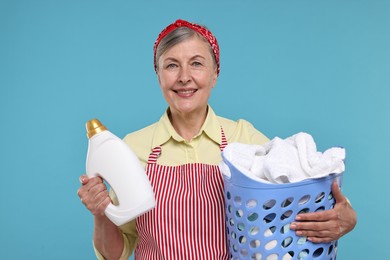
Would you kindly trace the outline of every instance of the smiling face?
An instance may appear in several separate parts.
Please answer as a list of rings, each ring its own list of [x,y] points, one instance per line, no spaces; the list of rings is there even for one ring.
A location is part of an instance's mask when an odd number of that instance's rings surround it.
[[[198,114],[203,115],[207,109],[208,101],[212,88],[215,86],[217,78],[217,70],[210,50],[209,43],[197,36],[194,36],[175,45],[166,51],[159,57],[158,64],[158,71],[157,71],[159,83],[165,99],[168,103],[172,114],[179,114],[183,115]]]

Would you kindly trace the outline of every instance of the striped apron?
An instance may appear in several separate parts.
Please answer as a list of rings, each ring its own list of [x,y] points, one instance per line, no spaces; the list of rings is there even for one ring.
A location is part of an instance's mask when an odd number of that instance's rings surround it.
[[[161,146],[157,146],[152,151],[145,169],[155,193],[156,205],[154,209],[137,218],[136,222],[139,239],[134,255],[136,259],[148,259],[152,260],[165,259],[175,259],[179,260],[202,259],[208,260],[219,259],[225,260],[229,258],[226,234],[223,188],[223,178],[218,166],[198,163],[193,163],[176,166],[166,166],[157,164],[157,159],[161,152]],[[221,130],[222,140],[220,147],[221,152],[227,144],[226,137]]]

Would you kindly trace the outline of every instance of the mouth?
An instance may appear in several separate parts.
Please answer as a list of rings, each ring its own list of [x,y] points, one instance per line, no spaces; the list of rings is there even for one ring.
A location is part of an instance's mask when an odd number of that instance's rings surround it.
[[[174,92],[180,96],[186,97],[191,96],[196,92],[197,92],[197,89],[177,89],[179,90],[174,90]]]

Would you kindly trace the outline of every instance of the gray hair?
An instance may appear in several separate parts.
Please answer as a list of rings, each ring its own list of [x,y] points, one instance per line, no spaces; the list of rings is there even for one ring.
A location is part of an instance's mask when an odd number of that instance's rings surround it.
[[[163,38],[157,47],[156,52],[156,65],[157,71],[159,68],[159,58],[168,50],[174,46],[189,39],[193,37],[197,37],[207,43],[208,43],[210,53],[213,59],[214,66],[217,67],[217,64],[214,53],[209,43],[202,35],[191,29],[187,27],[179,27],[171,32]]]

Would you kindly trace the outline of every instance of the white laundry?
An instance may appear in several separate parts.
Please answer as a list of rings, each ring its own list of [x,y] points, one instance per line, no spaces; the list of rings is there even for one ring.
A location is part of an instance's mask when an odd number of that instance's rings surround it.
[[[223,153],[226,159],[232,164],[240,171],[252,179],[256,179],[261,178],[265,179],[265,176],[261,176],[264,156],[266,152],[265,146],[257,145],[251,145],[239,143],[230,143],[224,149]],[[230,172],[228,166],[222,162],[219,166],[221,168],[221,172],[230,177]]]
[[[342,173],[345,168],[344,162],[345,158],[345,149],[337,147],[330,148],[323,153],[319,152],[311,135],[304,133],[299,133],[285,139],[276,137],[269,142],[263,145],[252,145],[237,143],[231,143],[224,149],[223,153],[224,157],[240,171],[252,179],[265,182],[276,183],[288,183],[301,181],[310,178],[318,178],[326,176],[332,173]],[[226,175],[230,174],[227,166],[223,163],[220,163],[221,171]]]

